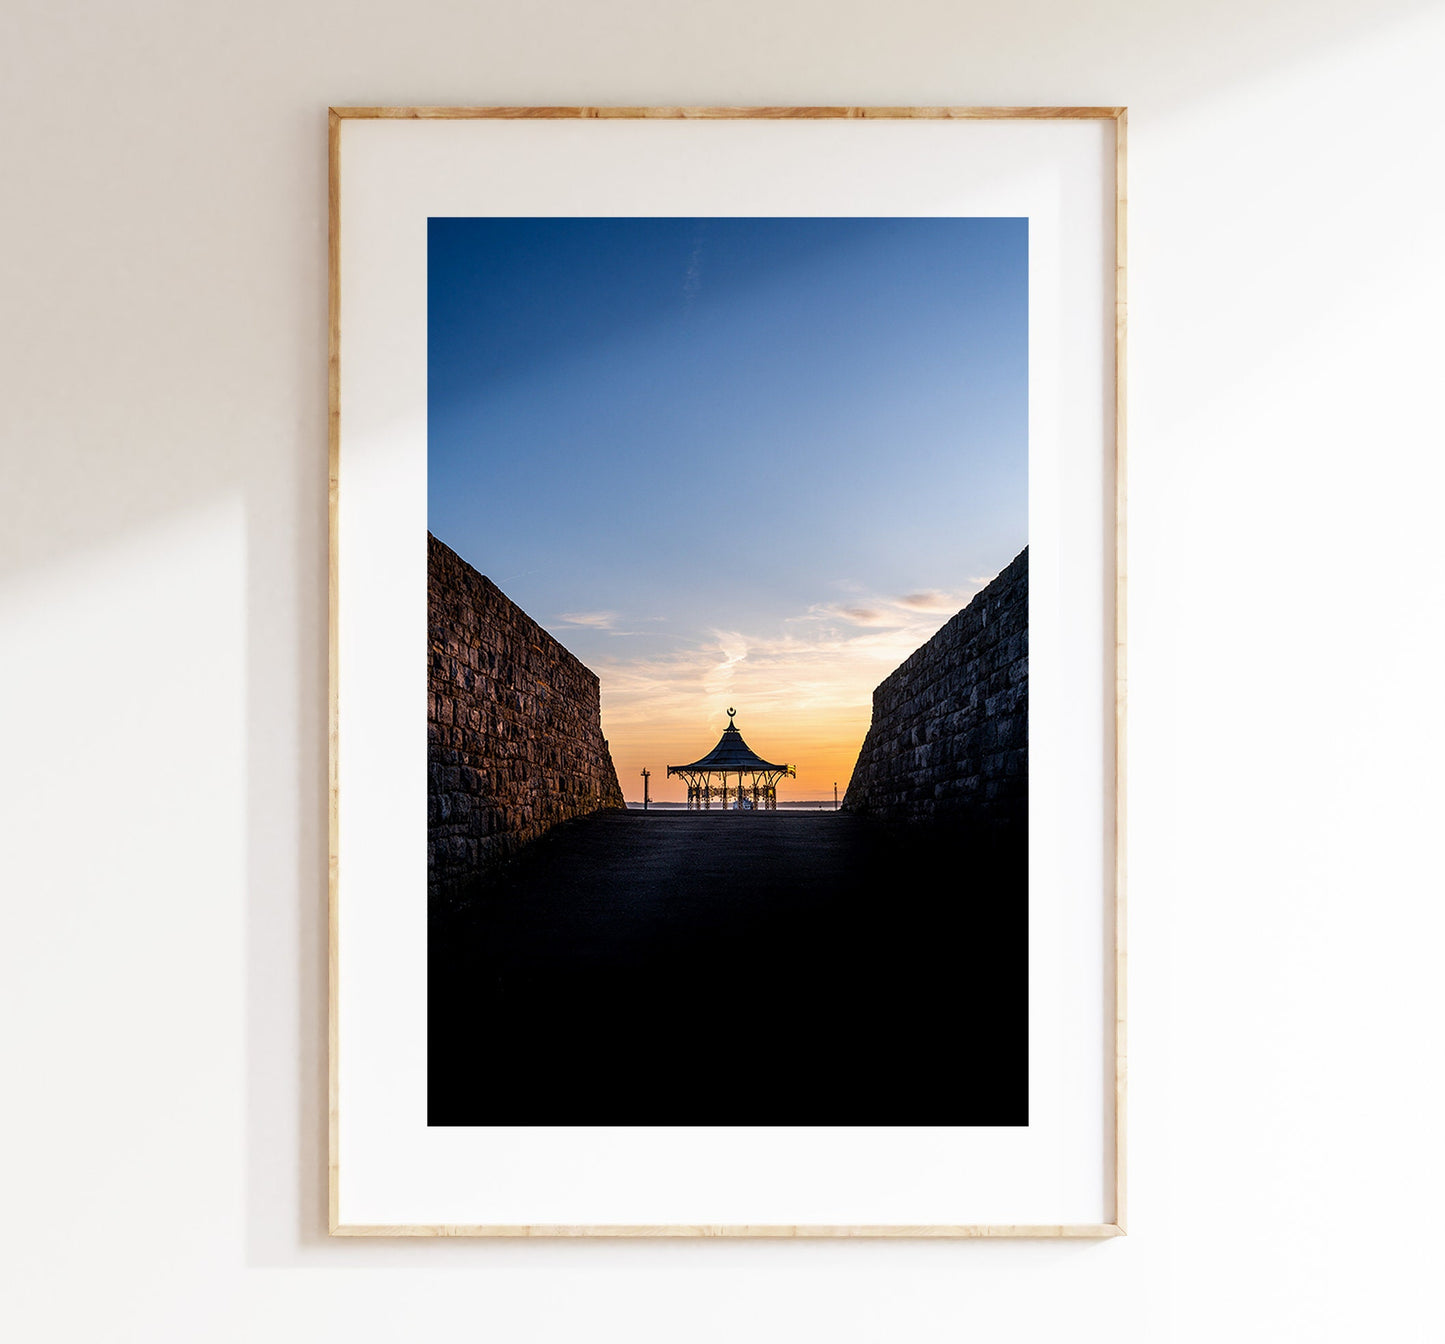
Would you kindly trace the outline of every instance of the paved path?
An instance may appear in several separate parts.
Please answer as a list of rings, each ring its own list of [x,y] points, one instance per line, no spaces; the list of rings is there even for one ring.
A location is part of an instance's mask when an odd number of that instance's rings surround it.
[[[844,813],[608,813],[558,829],[525,853],[513,872],[461,911],[433,919],[431,943],[431,1115],[434,1123],[1017,1123],[1025,1116],[1026,925],[1021,871],[964,853],[946,838],[896,834]]]

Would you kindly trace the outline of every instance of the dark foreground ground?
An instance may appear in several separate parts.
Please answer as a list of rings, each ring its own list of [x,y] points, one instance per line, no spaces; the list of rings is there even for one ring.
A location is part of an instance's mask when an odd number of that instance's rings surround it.
[[[1023,857],[986,853],[950,834],[899,833],[844,813],[607,813],[559,828],[523,854],[511,872],[430,920],[429,1117],[430,1124],[1027,1124],[1027,882]]]

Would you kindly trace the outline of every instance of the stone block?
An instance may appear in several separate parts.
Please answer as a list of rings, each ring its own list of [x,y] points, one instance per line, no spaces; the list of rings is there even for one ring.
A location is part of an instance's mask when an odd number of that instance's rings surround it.
[[[872,722],[847,791],[845,806],[906,820],[940,815],[942,810],[969,809],[990,822],[1027,817],[1027,628],[1028,558],[1026,549],[1002,573],[874,690]]]
[[[429,860],[433,885],[478,873],[561,820],[605,807],[623,807],[621,791],[599,723],[599,679],[497,589],[435,538],[428,537],[428,640]]]

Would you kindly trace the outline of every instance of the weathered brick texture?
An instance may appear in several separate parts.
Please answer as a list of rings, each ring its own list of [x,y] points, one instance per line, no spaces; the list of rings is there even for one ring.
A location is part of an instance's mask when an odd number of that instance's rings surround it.
[[[875,689],[871,724],[846,794],[844,808],[890,820],[970,822],[997,838],[1021,838],[1026,831],[1028,790],[1028,553],[1026,548],[973,600]]]
[[[607,744],[601,733],[598,677],[485,578],[429,533],[428,588],[429,894],[444,898],[462,891],[471,881],[561,821],[625,804]]]

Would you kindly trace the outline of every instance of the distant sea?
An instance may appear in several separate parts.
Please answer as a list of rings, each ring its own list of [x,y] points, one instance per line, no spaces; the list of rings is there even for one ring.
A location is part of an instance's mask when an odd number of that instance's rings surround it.
[[[780,800],[777,805],[779,810],[835,810],[832,798],[825,800]],[[654,800],[649,803],[649,810],[686,810],[687,804],[683,802],[665,802]],[[629,801],[625,804],[629,810],[643,810],[641,801]]]

